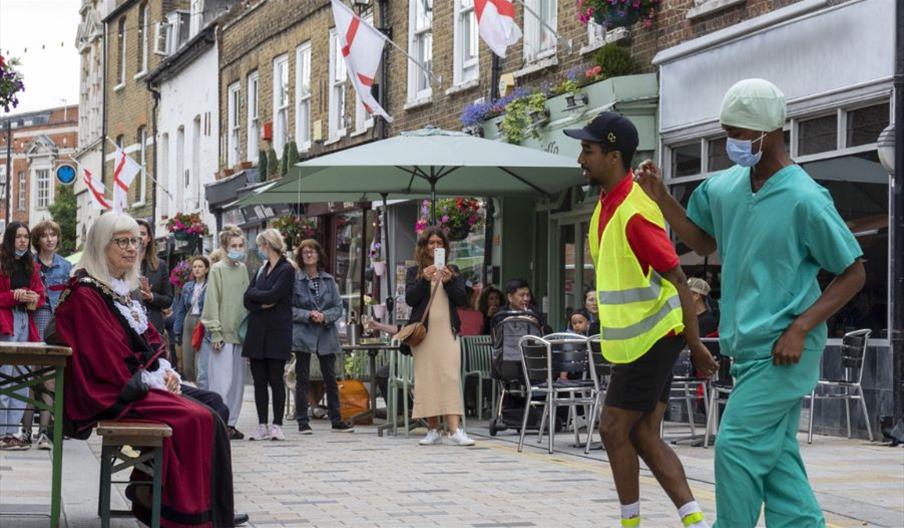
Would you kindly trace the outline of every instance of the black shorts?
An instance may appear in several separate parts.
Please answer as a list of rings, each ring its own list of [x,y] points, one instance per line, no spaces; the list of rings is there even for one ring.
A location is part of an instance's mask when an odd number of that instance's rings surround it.
[[[604,405],[633,411],[648,412],[653,410],[658,402],[668,403],[673,373],[673,365],[686,343],[684,336],[663,337],[645,354],[632,363],[613,365]]]

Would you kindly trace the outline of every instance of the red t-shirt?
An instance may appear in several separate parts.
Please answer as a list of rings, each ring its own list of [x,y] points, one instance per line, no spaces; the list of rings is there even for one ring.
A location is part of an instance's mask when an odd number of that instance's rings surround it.
[[[482,313],[476,310],[463,308],[456,308],[461,323],[459,335],[464,336],[482,335],[484,324],[484,318]]]
[[[626,227],[626,236],[630,246],[641,265],[645,274],[651,266],[655,271],[661,274],[678,266],[680,262],[674,247],[665,229],[649,221],[639,214],[635,214],[628,221]],[[601,209],[599,220],[599,234],[601,237],[605,228],[617,209],[624,201],[635,185],[633,172],[629,171],[625,177],[608,193],[601,191],[600,197]]]

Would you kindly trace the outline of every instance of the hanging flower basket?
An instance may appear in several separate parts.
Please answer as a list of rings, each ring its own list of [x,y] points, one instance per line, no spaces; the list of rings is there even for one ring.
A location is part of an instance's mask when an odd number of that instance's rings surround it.
[[[272,227],[280,231],[289,247],[294,248],[301,242],[306,239],[314,239],[318,238],[318,223],[317,218],[308,218],[297,215],[286,215],[276,219],[272,224]]]
[[[458,197],[438,200],[436,204],[436,211],[437,225],[445,231],[451,241],[461,241],[467,238],[471,233],[476,231],[484,225],[484,214],[480,200],[473,198]],[[421,210],[416,226],[416,232],[420,233],[430,225],[431,216],[431,200],[423,200]]]
[[[169,232],[178,240],[188,240],[194,238],[198,238],[209,234],[208,228],[201,218],[200,214],[196,213],[186,214],[188,213],[177,213],[168,221],[166,226]]]
[[[188,240],[191,236],[188,232],[184,230],[179,230],[181,231],[174,231],[173,234],[174,238],[178,240]]]
[[[186,283],[192,280],[191,270],[191,266],[188,261],[182,261],[172,269],[169,279],[170,283],[179,289],[183,288]]]
[[[15,108],[19,102],[17,96],[18,93],[24,90],[24,84],[22,80],[22,74],[14,69],[13,67],[19,64],[18,60],[14,58],[7,60],[0,54],[0,105],[6,113],[10,111],[10,107]]]

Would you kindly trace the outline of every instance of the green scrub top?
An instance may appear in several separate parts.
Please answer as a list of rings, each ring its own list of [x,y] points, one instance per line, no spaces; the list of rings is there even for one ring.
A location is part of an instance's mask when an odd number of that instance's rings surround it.
[[[739,361],[770,358],[773,345],[797,317],[811,307],[821,294],[817,279],[818,270],[824,269],[836,275],[842,273],[862,255],[861,248],[837,211],[829,192],[813,180],[800,166],[794,165],[783,168],[770,177],[758,192],[751,192],[750,169],[737,165],[708,178],[692,193],[686,213],[691,221],[716,239],[721,262],[721,317],[719,328],[721,351]],[[822,352],[827,338],[827,325],[823,322],[806,335],[805,349]]]

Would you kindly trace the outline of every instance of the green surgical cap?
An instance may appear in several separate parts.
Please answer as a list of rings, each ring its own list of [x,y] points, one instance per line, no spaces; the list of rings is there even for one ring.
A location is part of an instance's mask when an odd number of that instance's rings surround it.
[[[723,100],[720,113],[720,124],[728,126],[763,132],[769,132],[784,127],[786,112],[784,94],[773,84],[767,80],[753,78],[740,81],[733,85],[726,93]]]

